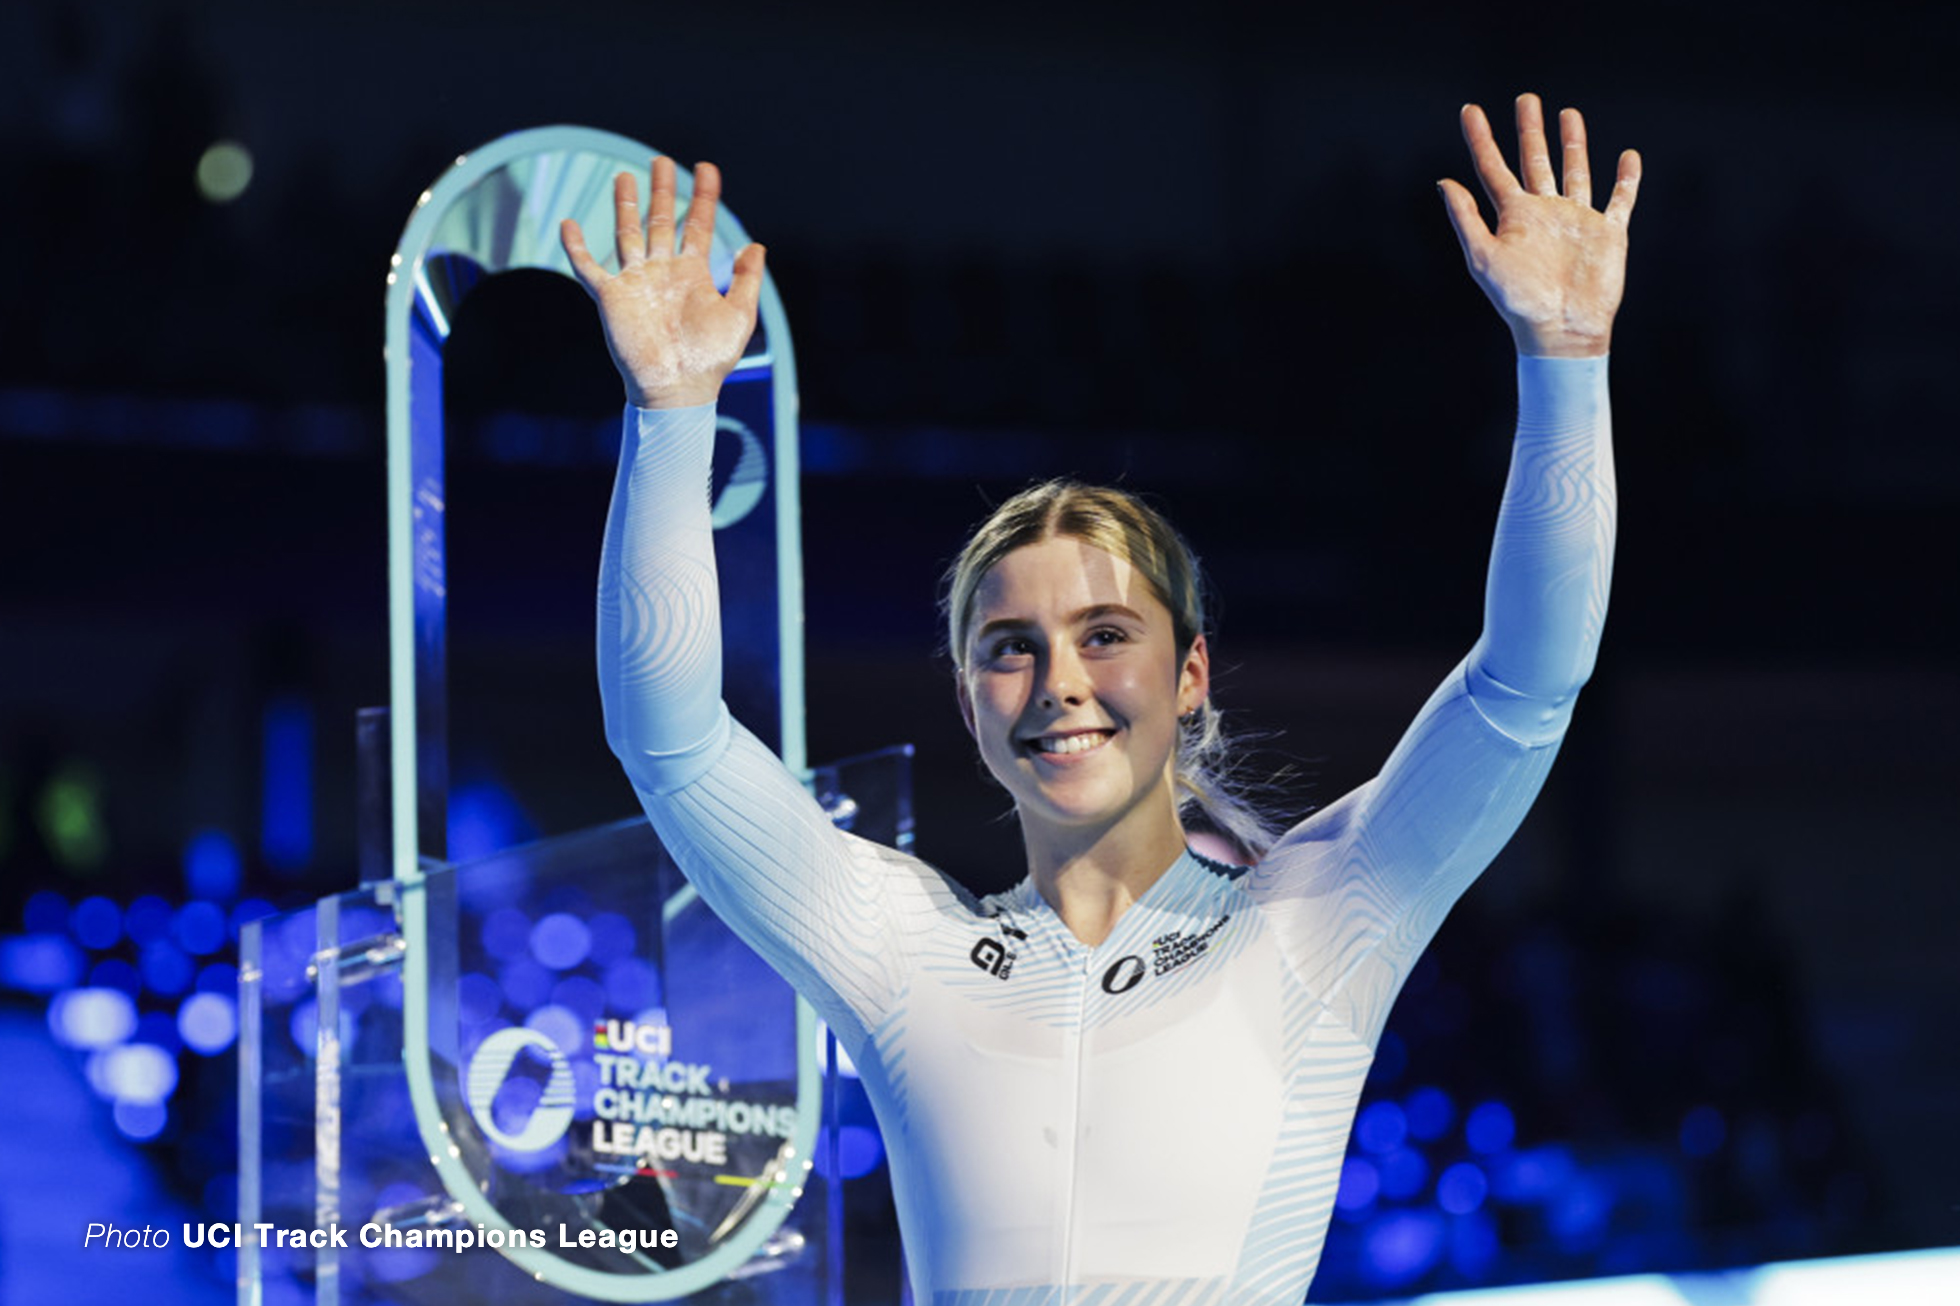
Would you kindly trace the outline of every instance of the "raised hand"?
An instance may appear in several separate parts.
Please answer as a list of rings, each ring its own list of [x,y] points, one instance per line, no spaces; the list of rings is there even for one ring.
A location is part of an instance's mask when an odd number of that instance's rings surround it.
[[[751,243],[738,254],[728,295],[718,292],[709,273],[709,257],[720,190],[719,169],[705,161],[696,168],[693,195],[684,221],[679,252],[675,252],[676,171],[670,157],[653,160],[648,212],[642,223],[636,181],[624,172],[614,178],[615,225],[619,271],[611,275],[591,256],[579,225],[570,219],[561,223],[561,239],[579,282],[599,305],[608,347],[626,385],[628,401],[638,408],[675,408],[714,402],[724,378],[736,366],[753,332],[764,269],[764,247]]]
[[[1463,133],[1482,185],[1498,214],[1494,233],[1485,223],[1469,190],[1451,179],[1438,184],[1472,275],[1510,326],[1520,354],[1559,357],[1598,356],[1608,352],[1612,323],[1623,292],[1628,225],[1641,175],[1640,157],[1631,149],[1620,154],[1615,184],[1603,213],[1593,208],[1584,119],[1576,109],[1566,108],[1560,116],[1564,195],[1551,161],[1540,100],[1526,93],[1515,102],[1522,181],[1507,167],[1481,106],[1465,105],[1460,116]]]

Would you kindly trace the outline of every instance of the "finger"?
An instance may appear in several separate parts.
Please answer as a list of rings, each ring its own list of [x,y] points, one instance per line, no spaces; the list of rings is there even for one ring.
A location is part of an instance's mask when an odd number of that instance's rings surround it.
[[[673,254],[676,195],[676,181],[675,166],[671,158],[661,155],[653,160],[650,179],[651,193],[645,238],[648,257],[669,258]]]
[[[1517,179],[1510,171],[1494,138],[1488,121],[1481,106],[1467,103],[1460,112],[1460,125],[1486,196],[1500,209],[1504,200],[1522,189]]]
[[[1592,193],[1585,124],[1579,110],[1567,108],[1560,114],[1561,142],[1561,161],[1564,175],[1563,190],[1565,197],[1589,208],[1592,204]]]
[[[1465,187],[1455,181],[1446,179],[1437,184],[1445,205],[1447,213],[1461,246],[1467,262],[1473,269],[1482,266],[1487,260],[1488,248],[1495,239],[1478,210],[1475,199]]]
[[[1520,159],[1520,172],[1525,188],[1537,195],[1552,196],[1557,194],[1556,178],[1551,161],[1544,126],[1541,101],[1535,94],[1527,93],[1518,97],[1515,108]]]
[[[1637,151],[1629,149],[1623,152],[1619,160],[1617,179],[1605,211],[1606,218],[1623,226],[1627,224],[1633,211],[1642,174],[1642,162]]]
[[[735,260],[730,288],[726,298],[729,303],[737,308],[751,321],[755,316],[764,279],[765,247],[759,244],[750,244],[741,251]]]
[[[606,274],[604,269],[590,254],[579,225],[575,220],[566,219],[561,222],[560,229],[561,242],[577,279],[588,293],[596,297]]]
[[[711,247],[721,186],[719,170],[714,164],[704,161],[697,165],[694,177],[694,187],[683,229],[681,253],[706,257]]]
[[[637,185],[630,173],[622,172],[615,177],[614,188],[615,216],[615,240],[619,266],[623,269],[644,259],[645,248],[641,236]]]

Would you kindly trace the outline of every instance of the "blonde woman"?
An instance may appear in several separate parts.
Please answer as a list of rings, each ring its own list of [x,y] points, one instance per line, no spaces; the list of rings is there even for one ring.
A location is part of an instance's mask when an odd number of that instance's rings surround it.
[[[835,830],[797,782],[721,705],[715,561],[706,494],[717,390],[752,332],[764,254],[744,249],[725,297],[711,285],[707,262],[720,176],[702,163],[676,253],[674,167],[656,159],[644,220],[631,177],[616,181],[619,273],[604,272],[569,222],[564,245],[600,312],[631,408],[600,573],[599,662],[608,737],[661,837],[705,899],[816,1005],[857,1064],[884,1130],[916,1299],[944,1303],[1298,1303],[1309,1286],[1326,1230],[1354,1109],[1388,1010],[1411,966],[1458,897],[1506,841],[1540,788],[1592,663],[1605,611],[1615,517],[1605,367],[1640,167],[1627,151],[1604,212],[1592,208],[1584,123],[1574,109],[1560,115],[1562,177],[1554,169],[1538,99],[1516,102],[1521,176],[1508,169],[1481,109],[1467,105],[1460,125],[1498,222],[1493,232],[1457,182],[1439,187],[1472,273],[1510,327],[1518,349],[1519,425],[1491,560],[1483,635],[1425,705],[1376,778],[1274,839],[1210,779],[1209,659],[1193,559],[1163,519],[1126,493],[1058,482],[1018,495],[981,527],[952,572],[946,609],[959,709],[987,767],[1014,798],[1028,875],[1012,890],[978,901],[923,862]],[[1181,815],[1192,802],[1259,860],[1247,871],[1190,852]]]

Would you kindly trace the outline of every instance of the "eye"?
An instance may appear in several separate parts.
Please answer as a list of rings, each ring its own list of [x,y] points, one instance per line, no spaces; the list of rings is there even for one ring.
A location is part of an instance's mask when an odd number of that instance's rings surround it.
[[[1116,627],[1098,627],[1088,633],[1085,642],[1092,647],[1109,647],[1129,642],[1130,636],[1127,631]]]
[[[1033,642],[1025,636],[1011,635],[1000,638],[993,644],[990,656],[995,659],[1031,655],[1034,650]]]

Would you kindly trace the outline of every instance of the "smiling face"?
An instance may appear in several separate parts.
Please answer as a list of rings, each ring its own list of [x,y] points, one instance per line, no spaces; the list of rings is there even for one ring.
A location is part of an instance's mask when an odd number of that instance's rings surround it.
[[[1178,650],[1171,613],[1143,577],[1128,561],[1075,537],[1054,535],[1011,551],[985,572],[976,589],[960,653],[960,706],[988,769],[1013,796],[1032,855],[1039,846],[1082,848],[1114,831],[1144,847],[1166,838],[1183,847],[1172,778],[1180,717],[1202,703],[1208,686],[1208,658],[1201,635],[1188,650]]]

